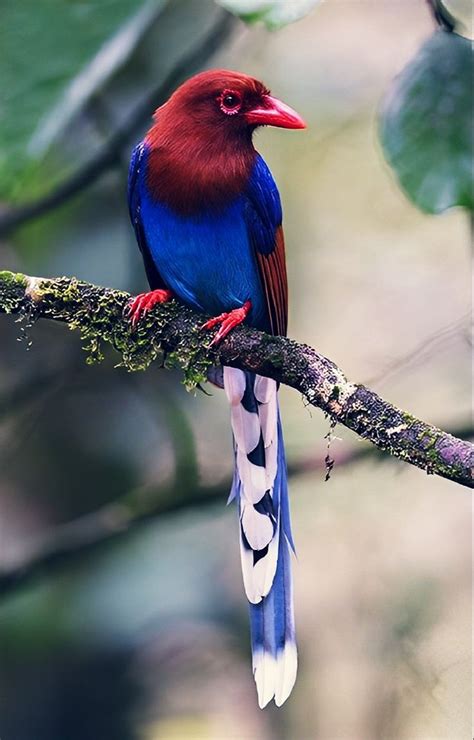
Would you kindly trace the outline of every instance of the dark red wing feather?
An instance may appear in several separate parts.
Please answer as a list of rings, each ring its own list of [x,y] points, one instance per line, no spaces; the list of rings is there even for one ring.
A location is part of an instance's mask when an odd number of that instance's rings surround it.
[[[279,226],[275,233],[275,247],[273,251],[267,254],[256,251],[257,261],[266,297],[272,333],[276,335],[286,335],[288,314],[288,292],[283,227]]]

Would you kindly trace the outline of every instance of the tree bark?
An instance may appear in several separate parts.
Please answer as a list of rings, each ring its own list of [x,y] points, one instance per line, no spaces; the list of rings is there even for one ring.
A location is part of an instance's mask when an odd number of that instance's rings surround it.
[[[342,424],[390,455],[464,486],[472,487],[472,469],[474,461],[474,446],[414,417],[410,414],[397,408],[363,385],[350,382],[337,365],[308,346],[283,337],[275,337],[244,326],[238,327],[217,347],[209,345],[215,331],[201,331],[200,327],[206,318],[175,301],[156,307],[140,321],[136,330],[132,330],[125,311],[130,295],[124,292],[96,286],[70,278],[41,279],[0,271],[0,312],[21,314],[31,323],[40,317],[67,323],[70,328],[78,330],[86,342],[87,362],[101,360],[103,344],[111,344],[120,353],[123,365],[130,370],[144,370],[157,359],[166,366],[178,366],[183,369],[186,383],[191,387],[205,380],[208,369],[215,364],[220,363],[253,371],[272,378],[301,392],[308,403],[323,410],[333,422]]]

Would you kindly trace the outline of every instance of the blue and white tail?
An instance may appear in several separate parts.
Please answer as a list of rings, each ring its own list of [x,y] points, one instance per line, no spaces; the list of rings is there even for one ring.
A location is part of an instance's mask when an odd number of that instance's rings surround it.
[[[297,667],[291,571],[291,552],[294,548],[291,532],[286,466],[276,384],[274,380],[224,366],[224,387],[231,405],[231,416],[235,453],[235,471],[230,500],[236,498],[239,506],[241,559],[245,591],[250,605],[253,672],[257,688],[259,705],[262,709],[272,698],[279,707],[288,697],[295,683]]]

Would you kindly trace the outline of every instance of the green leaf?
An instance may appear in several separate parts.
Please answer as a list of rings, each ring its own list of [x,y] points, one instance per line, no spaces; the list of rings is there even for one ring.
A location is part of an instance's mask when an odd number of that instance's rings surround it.
[[[132,0],[40,0],[2,0],[0,38],[0,196],[7,199],[24,193],[38,175],[38,163],[55,138],[114,72],[124,64],[150,22],[150,16],[164,4],[164,0],[153,0],[145,4]]]
[[[453,206],[474,207],[472,144],[472,111],[473,93],[472,89],[473,55],[472,45],[468,40],[454,33],[438,31],[426,41],[415,57],[395,80],[384,104],[380,124],[380,136],[386,158],[393,168],[403,190],[420,209],[429,213],[440,213]]]
[[[216,0],[219,4],[248,23],[263,22],[269,29],[274,30],[296,21],[302,18],[310,12],[312,8],[320,2],[320,0]]]

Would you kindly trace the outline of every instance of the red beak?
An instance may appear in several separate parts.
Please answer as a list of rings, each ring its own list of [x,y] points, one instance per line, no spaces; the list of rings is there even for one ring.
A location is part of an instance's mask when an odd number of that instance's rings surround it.
[[[260,125],[267,125],[290,129],[302,129],[306,128],[306,123],[293,109],[278,99],[268,95],[264,95],[262,99],[262,105],[249,111],[244,114],[246,120],[249,124]]]

